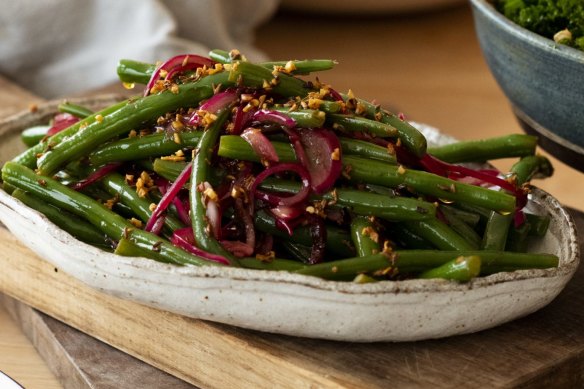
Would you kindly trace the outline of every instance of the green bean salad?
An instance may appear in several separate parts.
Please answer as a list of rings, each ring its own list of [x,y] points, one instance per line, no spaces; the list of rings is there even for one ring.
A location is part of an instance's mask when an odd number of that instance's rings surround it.
[[[428,147],[425,137],[400,114],[395,115],[379,106],[356,97],[353,92],[340,93],[311,74],[335,67],[333,60],[312,60],[252,63],[236,51],[213,50],[208,57],[181,54],[157,65],[128,60],[119,61],[118,74],[124,85],[146,84],[142,94],[95,112],[64,101],[50,124],[26,129],[21,138],[30,148],[2,167],[3,189],[19,200],[46,215],[48,219],[83,242],[123,256],[137,256],[178,265],[221,266],[287,271],[341,281],[370,282],[416,278],[443,278],[461,282],[498,272],[559,266],[557,256],[544,253],[527,253],[529,239],[545,235],[550,218],[525,212],[531,179],[551,176],[553,169],[548,159],[535,153],[536,137],[517,134],[482,140],[460,142],[440,147]],[[470,168],[468,163],[511,157],[518,159],[507,174],[491,168]]]

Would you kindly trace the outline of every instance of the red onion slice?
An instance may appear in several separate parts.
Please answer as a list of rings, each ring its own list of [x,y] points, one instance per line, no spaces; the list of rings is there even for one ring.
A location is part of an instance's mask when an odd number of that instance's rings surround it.
[[[289,236],[292,236],[295,228],[305,219],[303,218],[299,218],[291,220],[277,219],[276,217],[275,222],[275,224],[278,229],[282,230],[287,232]]]
[[[513,184],[490,173],[472,169],[459,165],[450,164],[442,161],[428,154],[421,158],[421,163],[429,172],[456,180],[462,179],[465,177],[471,177],[476,179],[480,182],[498,186],[515,194],[517,189]]]
[[[304,207],[298,206],[280,206],[269,209],[276,219],[288,221],[293,220],[303,215],[305,211]]]
[[[80,181],[74,184],[71,188],[78,191],[84,188],[89,185],[94,183],[102,178],[111,172],[116,170],[123,164],[119,162],[114,162],[105,165],[96,170],[83,180]]]
[[[268,122],[277,124],[287,128],[294,128],[296,125],[296,121],[292,118],[285,114],[281,112],[270,110],[257,110],[252,116],[251,121],[263,123]]]
[[[277,206],[281,205],[286,206],[291,206],[305,201],[310,193],[310,177],[306,169],[299,164],[293,163],[282,163],[268,168],[263,171],[257,176],[252,185],[250,191],[251,195],[272,205]],[[263,180],[272,175],[285,172],[292,172],[300,176],[302,182],[302,186],[299,192],[290,196],[284,196],[273,193],[261,191],[256,188],[263,182]],[[253,205],[253,197],[251,202]]]
[[[253,116],[253,111],[244,111],[244,106],[240,105],[237,109],[232,119],[233,127],[231,130],[231,134],[236,135],[240,135],[246,125],[250,121],[252,114]]]
[[[311,178],[311,186],[314,192],[318,194],[324,193],[334,186],[342,171],[341,152],[341,145],[336,135],[331,130],[325,129],[300,129],[298,131],[302,145],[307,157],[306,162],[306,166]]]
[[[226,265],[230,265],[229,260],[224,257],[220,255],[210,253],[197,247],[195,244],[195,240],[191,226],[176,230],[175,230],[170,240],[172,244],[186,251],[203,258],[208,260]]]
[[[342,95],[334,89],[329,87],[328,89],[332,98],[336,101],[340,101],[342,102],[344,101]]]
[[[177,212],[179,219],[183,224],[190,225],[191,223],[189,212],[189,206],[188,201],[185,201],[178,196],[176,196],[173,200],[172,202]]]
[[[283,128],[288,136],[291,143],[295,152],[296,157],[298,161],[302,166],[307,167],[308,165],[308,159],[302,144],[300,136],[298,132],[294,129]]]
[[[516,211],[514,215],[514,227],[517,228],[521,227],[526,221],[527,219],[525,213],[520,209]]]
[[[164,226],[165,221],[166,217],[165,214],[162,214],[161,216],[156,219],[150,231],[151,232],[154,234],[159,235],[160,235]]]
[[[145,227],[145,231],[151,231],[158,218],[160,218],[163,213],[168,207],[184,185],[189,179],[191,174],[192,168],[192,163],[186,164],[186,166],[173,183],[164,194],[162,198],[154,210],[151,216],[147,222]]]
[[[218,203],[218,199],[214,199],[206,195],[206,191],[210,190],[215,193],[214,189],[209,182],[204,182],[200,184],[201,191],[203,194],[203,200],[206,212],[207,221],[208,221],[210,228],[211,235],[216,239],[221,239],[222,229],[221,225],[221,221],[222,213]]]
[[[225,241],[219,241],[225,249],[237,257],[247,257],[252,255],[254,251],[253,247],[246,243],[238,241]]]
[[[260,158],[262,162],[266,161],[273,162],[278,162],[279,158],[273,145],[268,138],[264,135],[260,129],[250,127],[246,129],[242,132],[241,137],[249,144],[250,144],[254,151]]]
[[[68,113],[62,113],[55,115],[52,125],[47,132],[47,136],[51,136],[65,129],[78,122],[80,119]]]
[[[236,101],[238,97],[237,93],[233,90],[227,90],[222,92],[217,93],[200,105],[199,110],[206,111],[206,112],[215,113],[227,107],[231,104]],[[201,121],[201,118],[196,112],[187,120],[187,124],[192,125],[199,125]]]
[[[191,70],[205,66],[210,67],[214,66],[215,62],[208,58],[193,54],[186,54],[173,57],[163,63],[155,70],[147,84],[144,92],[144,96],[147,96],[152,88],[160,78],[162,70],[167,72],[165,80],[171,80],[178,72],[182,72],[187,70]]]

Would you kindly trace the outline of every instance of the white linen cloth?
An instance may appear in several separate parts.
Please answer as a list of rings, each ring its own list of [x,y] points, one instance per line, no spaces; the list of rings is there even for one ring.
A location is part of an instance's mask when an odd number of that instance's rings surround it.
[[[166,59],[176,54],[189,53],[206,55],[211,48],[228,50],[237,48],[251,60],[261,60],[265,56],[253,46],[253,33],[255,28],[270,17],[277,8],[277,0],[2,0],[0,4],[0,73],[39,95],[46,98],[69,95],[99,87],[117,80],[116,65],[119,59],[126,58],[150,62]]]

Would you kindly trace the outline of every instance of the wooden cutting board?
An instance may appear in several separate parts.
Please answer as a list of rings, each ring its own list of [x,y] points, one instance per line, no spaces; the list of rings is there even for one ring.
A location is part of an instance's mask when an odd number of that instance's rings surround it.
[[[404,343],[355,344],[305,339],[256,332],[187,318],[112,297],[91,289],[37,257],[7,232],[0,228],[0,237],[3,247],[0,257],[4,269],[0,274],[0,290],[94,337],[194,385],[212,388],[241,387],[266,388],[270,387],[309,388],[368,387],[467,387],[583,387],[584,381],[584,271],[581,267],[562,294],[547,307],[527,317],[481,333],[431,341]],[[138,369],[139,364],[109,364],[107,354],[97,351],[87,353],[92,360],[90,368],[99,370],[107,367],[110,374],[118,373],[121,381],[127,369]],[[580,231],[584,231],[584,214],[573,210]],[[104,346],[89,342],[88,349]],[[82,364],[83,355],[78,355],[78,364]]]
[[[0,305],[4,306],[14,320],[33,343],[35,347],[64,388],[87,389],[141,388],[193,389],[193,386],[89,336],[20,302],[5,295],[0,295]]]

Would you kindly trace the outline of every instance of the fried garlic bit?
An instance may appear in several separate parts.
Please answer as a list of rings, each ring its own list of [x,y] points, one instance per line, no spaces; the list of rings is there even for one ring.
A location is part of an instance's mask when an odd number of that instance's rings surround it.
[[[272,262],[275,258],[275,253],[274,251],[270,251],[267,253],[263,254],[257,253],[255,258],[262,262],[267,263],[268,263]]]
[[[284,73],[289,74],[296,70],[297,69],[295,64],[294,61],[288,61],[284,66],[274,65],[272,73],[275,77],[276,76],[280,73]]]
[[[331,154],[331,159],[335,161],[341,160],[340,159],[340,150],[339,148],[335,148]]]
[[[364,227],[361,232],[361,235],[369,237],[373,242],[378,243],[379,241],[379,234],[370,226],[366,227]]]
[[[136,181],[136,191],[139,197],[146,197],[149,191],[153,189],[154,187],[154,182],[147,172],[143,170],[139,177]]]
[[[136,218],[133,217],[128,221],[137,228],[142,228],[142,226],[143,224],[141,220],[136,219]]]
[[[105,201],[104,206],[111,210],[115,204],[119,202],[120,198],[119,199],[119,194],[116,194],[114,197]]]

